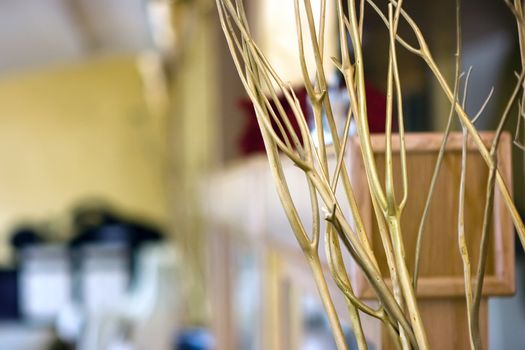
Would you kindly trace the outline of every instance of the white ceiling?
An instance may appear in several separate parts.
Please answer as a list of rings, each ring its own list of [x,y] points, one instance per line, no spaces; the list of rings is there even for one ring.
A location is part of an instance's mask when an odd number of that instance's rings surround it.
[[[0,0],[0,75],[28,69],[35,69],[79,59],[92,55],[135,52],[153,47],[148,21],[146,0]]]

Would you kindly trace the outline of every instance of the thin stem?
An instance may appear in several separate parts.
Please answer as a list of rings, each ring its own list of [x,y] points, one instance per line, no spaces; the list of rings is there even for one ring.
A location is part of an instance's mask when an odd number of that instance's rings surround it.
[[[355,222],[358,235],[373,262],[378,266],[370,246],[361,215],[353,190],[345,164],[343,160],[347,140],[343,139],[343,146],[340,150],[338,135],[332,131],[332,137],[335,139],[334,146],[338,160],[338,165],[335,172],[333,186],[335,192],[336,185],[340,170],[342,173],[342,178],[346,196],[349,202],[353,218]],[[339,0],[337,6],[339,25],[339,34],[341,45],[341,50],[342,62],[339,68],[344,78],[350,100],[350,109],[355,121],[359,112],[357,94],[354,88],[354,75],[355,71],[348,54],[348,46],[346,40],[346,34],[344,30],[343,20],[344,16],[341,0]],[[345,131],[349,126],[350,120],[346,120]]]
[[[307,67],[305,55],[303,39],[302,22],[301,18],[299,0],[295,0],[294,3],[296,28],[299,47],[299,58],[306,89],[311,102],[314,115],[314,119],[317,136],[317,140],[321,164],[321,168],[325,177],[329,178],[328,168],[328,164],[324,136],[324,131],[322,119],[322,104],[320,95],[310,81],[309,73]],[[312,40],[315,40],[315,27],[311,33]]]
[[[492,87],[489,93],[479,110],[477,114],[473,117],[472,122],[472,123],[476,123],[476,122],[482,114],[491,98],[494,91],[494,87]]]
[[[406,148],[404,134],[403,111],[402,95],[397,58],[395,37],[397,32],[399,17],[402,5],[402,0],[400,0],[396,8],[395,14],[393,13],[392,4],[389,4],[388,12],[389,16],[389,22],[391,30],[389,31],[390,45],[388,82],[390,92],[388,107],[390,110],[387,114],[387,125],[386,170],[386,192],[388,205],[387,212],[389,216],[396,216],[400,218],[406,203],[408,192],[408,184],[406,156]],[[393,180],[392,145],[392,100],[393,102],[392,90],[395,83],[396,101],[398,117],[400,145],[400,153],[402,173],[403,197],[399,205],[396,205],[395,194]],[[399,305],[404,305],[404,300],[399,296],[406,294],[399,284],[398,271],[402,269],[406,269],[406,265],[403,261],[404,266],[400,267],[396,265],[395,252],[393,261],[397,268],[394,274],[396,278],[395,293],[400,294],[395,298],[402,303]],[[403,349],[409,349],[410,347],[404,330],[401,327],[400,332],[401,342]],[[413,312],[410,308],[411,301],[406,301],[409,306],[409,312]],[[395,241],[396,237],[391,240]]]
[[[379,232],[385,254],[389,271],[390,279],[391,280],[395,299],[400,308],[404,308],[404,301],[403,294],[400,288],[398,275],[392,246],[392,242],[383,216],[374,198],[372,196],[372,204],[376,220],[377,220]],[[399,324],[400,332],[400,337],[402,340],[403,344],[401,345],[403,349],[411,349],[406,342],[406,334],[404,334],[404,330]]]
[[[404,258],[405,254],[402,239],[402,234],[400,224],[400,218],[397,216],[387,218],[387,224],[392,237],[394,256],[399,275],[400,286],[405,300],[408,312],[410,316],[411,323],[420,349],[429,349],[428,341],[418,307],[415,292],[412,286],[410,275],[406,266]]]
[[[311,204],[312,220],[312,239],[311,244],[312,250],[317,251],[320,239],[320,222],[319,207],[317,193],[315,187],[311,181],[307,176],[306,178],[308,185]]]
[[[358,111],[356,119],[358,132],[366,174],[369,181],[369,186],[371,195],[376,196],[378,203],[384,211],[387,206],[386,197],[382,189],[377,171],[374,157],[370,139],[370,133],[368,125],[365,85],[365,79],[361,43],[359,35],[358,22],[356,13],[354,0],[348,0],[348,6],[350,23],[349,27],[349,31],[354,47],[356,78],[357,101]]]
[[[417,39],[420,46],[418,53],[423,59],[434,75],[444,93],[451,103],[455,103],[455,107],[456,112],[467,129],[484,161],[490,168],[492,161],[490,154],[481,137],[465,111],[460,104],[456,101],[453,93],[440,70],[434,60],[419,27],[405,11],[401,11],[401,14],[412,29]],[[525,250],[525,225],[517,209],[507,186],[499,170],[496,170],[496,182],[501,193],[503,201],[506,207],[509,212],[521,243]],[[401,44],[400,37],[396,38]]]
[[[338,350],[347,350],[348,348],[338,315],[329,293],[328,287],[322,270],[321,264],[318,257],[314,256],[309,259],[310,266],[314,276],[318,291],[325,309],[327,312],[328,317],[332,330],[336,344]]]
[[[344,293],[350,315],[351,324],[354,331],[359,349],[367,349],[367,343],[364,335],[360,318],[358,308],[371,316],[379,318],[382,315],[377,315],[374,310],[373,310],[363,303],[354,295],[351,284],[346,271],[341,253],[338,236],[334,231],[333,226],[328,223],[325,237],[326,241],[326,249],[330,270],[340,290]]]
[[[461,37],[459,27],[456,30],[456,51],[455,56],[454,95],[453,102],[451,105],[444,134],[441,142],[437,160],[435,164],[423,212],[419,224],[416,242],[413,278],[413,287],[417,290],[420,263],[421,249],[424,233],[425,226],[436,185],[440,172],[448,140],[452,125],[452,121],[454,113],[454,106],[457,99],[459,87],[461,60]],[[468,77],[469,79],[471,69],[469,69],[469,73],[467,75],[465,86],[468,86]],[[464,99],[466,99],[466,90],[463,95]]]
[[[465,223],[464,225],[465,217],[465,188],[466,184],[467,162],[468,133],[464,127],[463,130],[462,156],[460,182],[458,214],[458,245],[463,267],[465,294],[467,309],[467,316],[469,328],[469,338],[472,349],[479,349],[473,335],[472,318],[472,297],[471,274],[471,267],[467,244],[465,236]]]
[[[513,142],[516,146],[524,150],[525,150],[525,145],[520,144],[519,137],[520,137],[520,133],[521,119],[525,119],[525,115],[523,110],[524,106],[520,101],[519,104],[517,122],[515,134]]]
[[[385,129],[385,190],[387,201],[387,209],[388,215],[395,215],[395,197],[393,173],[392,150],[392,128],[393,82],[393,65],[392,60],[393,50],[390,46],[389,58],[388,63],[386,104]],[[395,27],[393,23],[392,5],[390,3],[388,7],[389,22],[391,31],[395,31]]]
[[[362,43],[363,37],[364,22],[365,8],[365,2],[364,0],[360,0],[359,13],[359,28],[360,40]]]
[[[411,326],[400,307],[381,277],[376,270],[371,270],[371,266],[367,256],[359,253],[360,252],[352,247],[356,244],[355,239],[351,234],[351,229],[347,222],[341,219],[342,215],[337,209],[331,222],[345,245],[352,256],[363,271],[373,289],[377,294],[379,299],[384,306],[386,311],[405,331],[410,342],[414,346],[418,347],[417,339]]]
[[[508,102],[500,120],[491,146],[490,155],[492,161],[489,170],[489,176],[487,182],[487,188],[483,223],[480,244],[480,252],[476,274],[474,295],[472,311],[473,329],[479,343],[480,343],[479,318],[479,310],[487,258],[490,227],[494,202],[494,197],[496,177],[498,159],[497,154],[498,147],[503,130],[510,114],[510,111],[520,90],[524,75],[522,73]]]
[[[367,0],[367,2],[379,16],[382,20],[389,31],[390,31],[390,25],[387,18],[379,8],[373,1],[374,0]],[[421,50],[416,48],[413,46],[407,43],[403,38],[396,34],[396,40],[404,47],[409,51],[417,55],[421,55]]]

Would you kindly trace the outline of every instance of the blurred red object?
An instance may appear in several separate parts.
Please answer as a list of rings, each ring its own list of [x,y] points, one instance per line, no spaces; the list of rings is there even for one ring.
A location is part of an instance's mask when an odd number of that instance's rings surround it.
[[[239,140],[239,149],[241,154],[246,155],[265,151],[262,136],[257,122],[253,104],[247,97],[239,101],[239,106],[247,118],[246,126]],[[385,94],[371,85],[367,84],[365,89],[367,97],[368,120],[371,133],[384,133],[385,129],[386,99]],[[294,90],[300,103],[303,113],[307,119],[307,124],[312,125],[312,114],[309,110],[308,97],[305,87],[301,87]],[[283,95],[278,97],[286,113],[290,118],[291,123],[297,135],[300,135],[299,127],[291,109]],[[278,127],[274,121],[272,124],[276,131]],[[271,106],[275,108],[275,103],[271,102]]]

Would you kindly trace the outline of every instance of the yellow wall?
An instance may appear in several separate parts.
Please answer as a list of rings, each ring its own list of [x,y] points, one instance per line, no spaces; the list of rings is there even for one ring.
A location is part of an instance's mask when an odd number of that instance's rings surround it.
[[[73,66],[0,80],[0,232],[4,232],[20,218],[45,218],[64,211],[78,200],[88,196],[105,198],[126,211],[135,212],[164,223],[167,216],[164,176],[164,138],[163,121],[156,115],[148,113],[148,106],[144,98],[142,81],[135,60],[129,56],[94,60]],[[0,259],[6,259],[6,248],[0,238]]]

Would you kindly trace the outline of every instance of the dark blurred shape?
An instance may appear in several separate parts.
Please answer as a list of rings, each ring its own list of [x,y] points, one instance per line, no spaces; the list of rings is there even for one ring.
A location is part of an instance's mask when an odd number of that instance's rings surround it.
[[[0,321],[17,320],[20,318],[20,312],[18,296],[18,272],[14,269],[1,269],[0,272]]]
[[[425,116],[430,114],[431,99],[429,95],[428,91],[415,91],[417,92],[407,93],[403,100],[403,110],[405,121],[405,130],[412,132],[424,132],[432,129],[432,122],[431,118],[423,118],[420,116]]]
[[[73,221],[76,234],[70,243],[72,247],[77,247],[86,244],[98,243],[102,244],[107,243],[117,243],[122,244],[133,250],[145,242],[158,241],[163,238],[163,234],[161,230],[153,224],[143,221],[135,219],[131,219],[120,215],[110,207],[104,204],[89,206],[79,206],[73,210]]]
[[[24,224],[16,228],[12,231],[11,236],[10,242],[17,252],[24,248],[35,245],[40,244],[44,241],[42,235],[37,228],[33,227],[32,225]]]
[[[135,276],[136,253],[143,243],[156,242],[163,240],[164,235],[161,229],[155,225],[146,221],[134,218],[129,218],[120,214],[103,201],[97,201],[89,200],[73,209],[73,222],[75,234],[73,238],[70,242],[73,251],[77,251],[89,245],[118,245],[126,249],[129,253],[127,259],[131,278],[130,282],[132,282]]]
[[[214,339],[210,331],[204,328],[191,328],[185,330],[180,333],[176,341],[175,350],[210,350],[214,349]]]
[[[69,342],[63,340],[59,338],[55,332],[53,332],[53,339],[51,343],[47,348],[47,350],[73,350],[77,349],[75,345]]]

